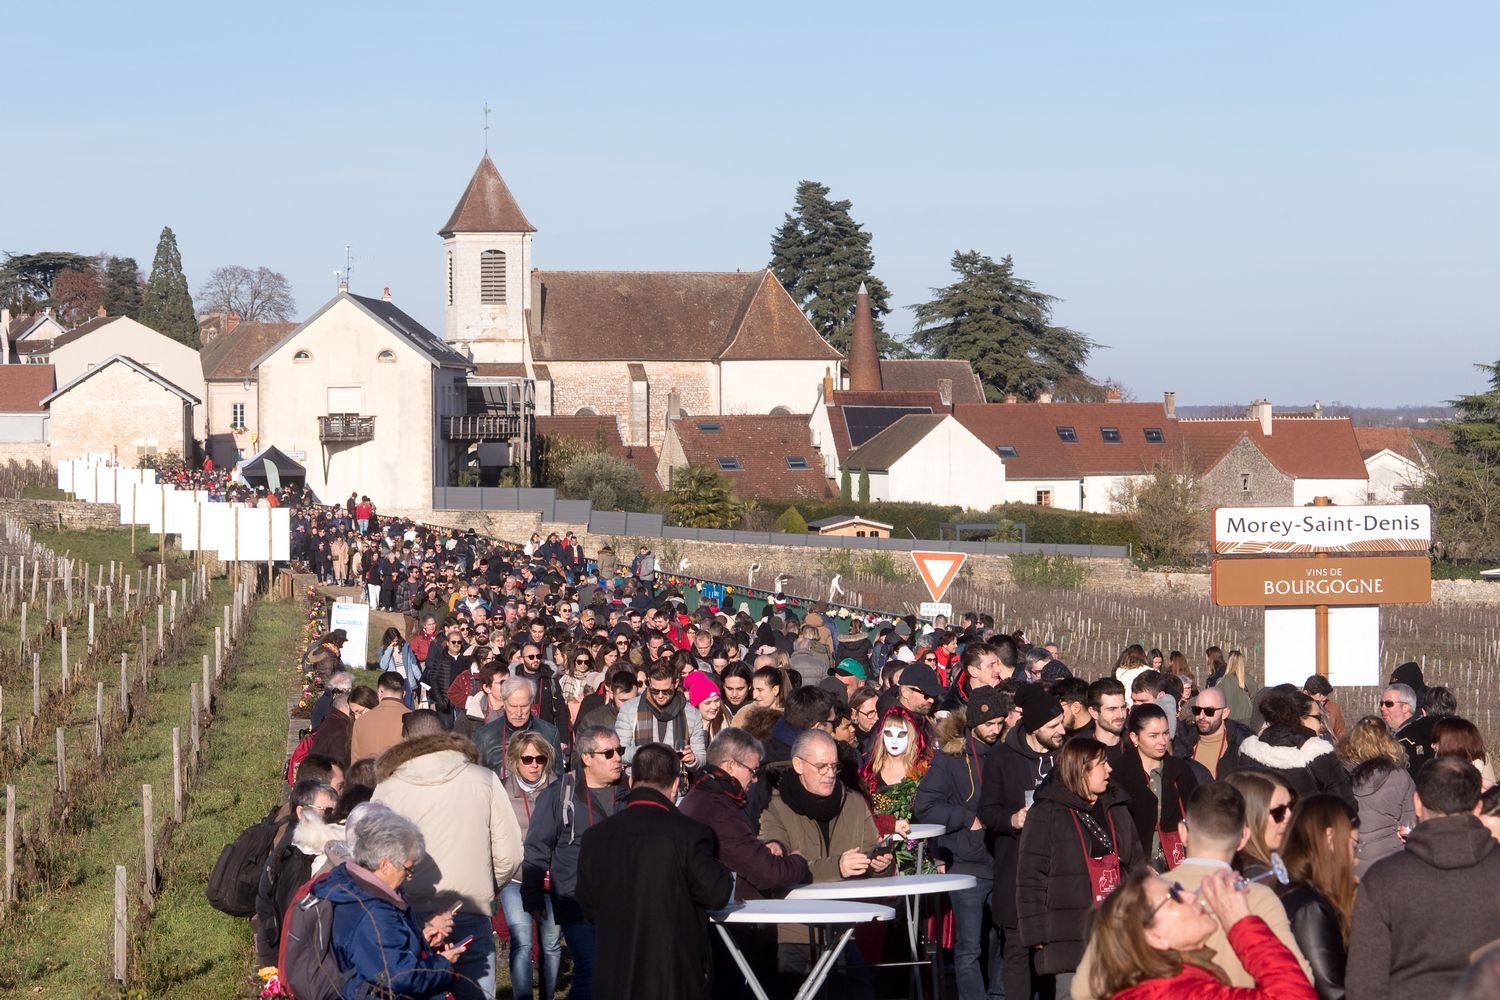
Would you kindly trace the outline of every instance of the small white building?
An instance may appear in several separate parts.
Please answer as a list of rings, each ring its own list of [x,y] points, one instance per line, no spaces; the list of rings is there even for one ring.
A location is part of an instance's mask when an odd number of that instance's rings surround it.
[[[261,449],[272,444],[307,468],[307,486],[326,502],[339,502],[354,492],[370,495],[379,509],[419,510],[431,507],[435,476],[444,479],[454,455],[444,436],[445,418],[463,416],[469,361],[389,301],[340,292],[336,297],[250,365],[256,374]]]
[[[136,467],[145,456],[164,456],[175,451],[179,457],[189,457],[194,440],[192,427],[193,413],[202,400],[132,358],[116,355],[88,367],[85,371],[40,401],[49,409],[52,456],[55,462],[92,454],[113,454],[121,466]]]
[[[1408,491],[1421,485],[1424,481],[1429,460],[1429,449],[1446,446],[1450,441],[1445,432],[1429,430],[1414,431],[1405,427],[1355,427],[1354,431],[1367,472],[1369,500],[1376,503],[1403,503]]]
[[[950,413],[905,414],[863,444],[849,452],[841,468],[849,473],[855,491],[861,473],[869,474],[871,501],[900,501],[959,506],[984,510],[999,502],[1005,493],[1006,469],[1000,458]]]

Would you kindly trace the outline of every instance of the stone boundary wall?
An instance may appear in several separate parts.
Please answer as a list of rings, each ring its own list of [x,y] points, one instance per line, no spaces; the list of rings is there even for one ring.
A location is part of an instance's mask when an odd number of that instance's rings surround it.
[[[34,530],[87,530],[120,527],[120,507],[114,504],[97,504],[79,501],[16,499],[0,499],[0,514],[14,516]]]
[[[751,562],[762,564],[755,577],[757,586],[769,586],[779,573],[793,577],[788,590],[812,597],[820,596],[797,582],[825,577],[820,558],[831,552],[848,551],[856,560],[870,550],[838,550],[589,534],[586,524],[543,523],[535,512],[427,511],[391,511],[387,513],[522,542],[536,533],[573,531],[591,556],[605,544],[611,544],[622,566],[627,566],[640,543],[649,544],[662,560],[662,572],[675,573],[682,558],[688,561],[687,575],[734,583],[746,580]],[[1171,593],[1209,597],[1210,581],[1208,572],[1143,571],[1125,558],[1079,558],[1087,568],[1086,589],[1131,594]],[[1500,582],[1465,580],[1434,580],[1433,603],[1500,605]],[[963,571],[967,579],[978,587],[1008,585],[1011,581],[1009,556],[970,555]],[[890,552],[900,566],[911,568],[911,560],[905,552]]]

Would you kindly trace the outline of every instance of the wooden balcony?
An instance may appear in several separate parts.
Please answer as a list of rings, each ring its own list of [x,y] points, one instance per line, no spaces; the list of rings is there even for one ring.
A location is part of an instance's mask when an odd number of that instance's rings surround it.
[[[353,414],[333,414],[318,417],[320,442],[331,443],[356,443],[374,440],[375,417]]]

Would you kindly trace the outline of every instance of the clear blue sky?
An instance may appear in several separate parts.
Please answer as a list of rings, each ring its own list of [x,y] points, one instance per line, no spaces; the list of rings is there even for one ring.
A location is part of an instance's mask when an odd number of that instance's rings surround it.
[[[481,105],[493,106],[490,152],[538,231],[534,264],[545,269],[749,269],[765,265],[769,240],[803,177],[826,182],[874,235],[878,272],[902,307],[950,280],[949,258],[957,248],[1015,257],[1019,273],[1062,299],[1055,317],[1106,344],[1090,367],[1146,399],[1173,388],[1185,404],[1252,399],[1386,404],[1435,402],[1482,385],[1471,364],[1500,357],[1500,220],[1499,7],[1491,3],[1199,3],[328,4],[29,4],[8,10],[3,154],[0,158],[0,251],[59,249],[132,255],[148,269],[161,225],[174,227],[193,289],[216,265],[268,265],[291,278],[304,317],[323,303],[352,243],[354,290],[375,295],[389,284],[399,305],[440,333],[440,241],[436,235],[482,153]],[[887,323],[904,335],[911,313],[901,308]]]

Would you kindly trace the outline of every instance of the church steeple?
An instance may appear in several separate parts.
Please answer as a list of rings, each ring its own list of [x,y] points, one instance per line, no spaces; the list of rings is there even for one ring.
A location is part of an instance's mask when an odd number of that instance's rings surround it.
[[[480,162],[446,224],[439,231],[444,247],[445,339],[479,363],[521,363],[526,359],[525,318],[530,305],[531,243],[536,230],[524,214],[487,152]]]
[[[445,238],[455,233],[499,233],[536,232],[535,228],[526,217],[490,157],[486,152],[447,222],[437,233]]]

